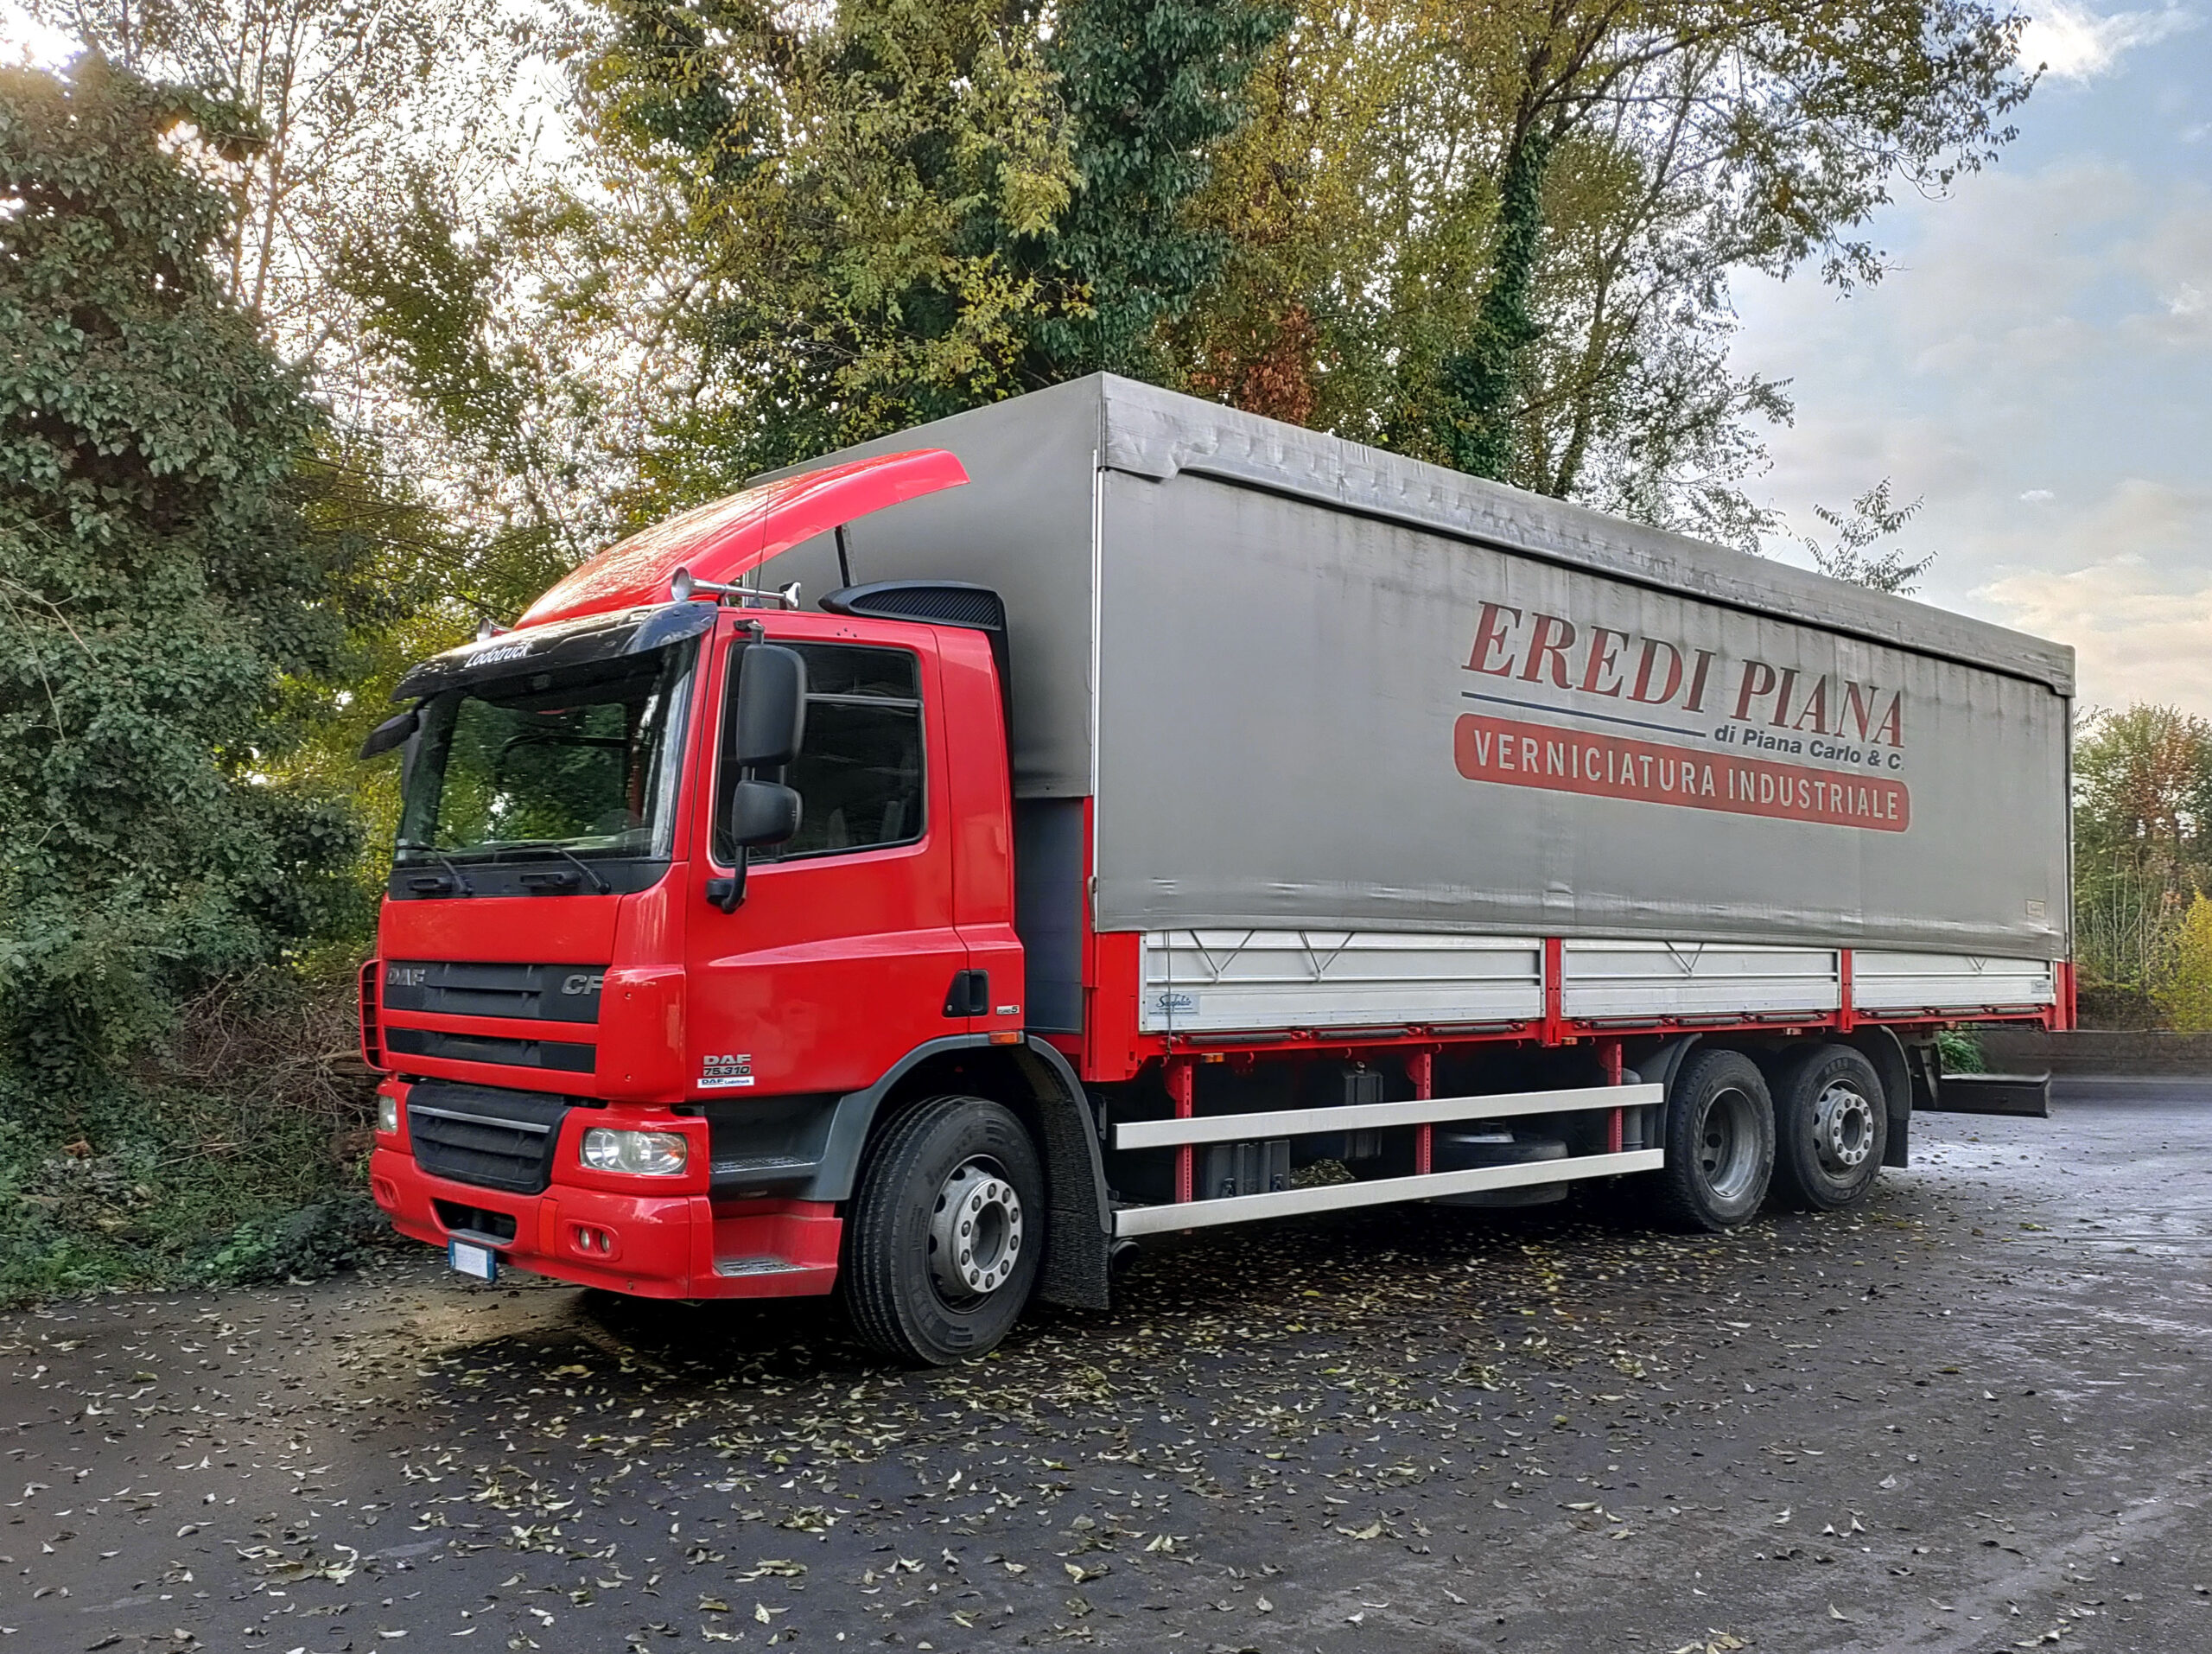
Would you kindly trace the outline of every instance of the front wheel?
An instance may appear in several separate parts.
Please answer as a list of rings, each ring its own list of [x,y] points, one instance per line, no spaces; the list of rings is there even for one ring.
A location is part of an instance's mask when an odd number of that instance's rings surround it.
[[[1757,1066],[1742,1053],[1720,1048],[1693,1052],[1670,1085],[1664,1134],[1665,1165],[1653,1177],[1651,1193],[1658,1218],[1675,1229],[1713,1232],[1743,1224],[1757,1212],[1767,1191],[1775,1162],[1775,1121],[1769,1090]]]
[[[849,1214],[841,1294],[857,1331],[872,1345],[902,1360],[944,1365],[985,1352],[999,1342],[1025,1307],[1035,1281],[1043,1243],[1044,1184],[1036,1149],[1018,1118],[1001,1104],[969,1097],[941,1096],[912,1105],[890,1121],[871,1148]]]
[[[1858,1051],[1839,1044],[1815,1047],[1789,1065],[1780,1078],[1775,1101],[1777,1143],[1775,1176],[1776,1192],[1785,1204],[1811,1211],[1837,1210],[1857,1200],[1872,1186],[1885,1153],[1887,1113],[1885,1092],[1872,1065]]]

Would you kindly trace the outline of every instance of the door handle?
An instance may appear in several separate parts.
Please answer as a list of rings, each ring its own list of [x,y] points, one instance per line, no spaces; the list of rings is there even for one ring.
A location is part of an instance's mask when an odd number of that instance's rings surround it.
[[[987,1016],[990,1014],[989,976],[988,970],[969,969],[955,972],[944,1007],[944,1015],[947,1017]]]

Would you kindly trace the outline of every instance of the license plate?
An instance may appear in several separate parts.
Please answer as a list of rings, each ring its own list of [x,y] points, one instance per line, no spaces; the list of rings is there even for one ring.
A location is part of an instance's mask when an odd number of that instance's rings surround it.
[[[451,1269],[478,1280],[489,1282],[496,1279],[498,1269],[498,1255],[491,1249],[453,1238],[448,1244],[448,1260]]]

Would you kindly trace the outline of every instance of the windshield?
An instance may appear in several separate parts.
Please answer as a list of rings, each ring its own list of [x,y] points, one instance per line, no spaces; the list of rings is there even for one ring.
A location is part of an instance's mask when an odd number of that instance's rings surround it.
[[[645,655],[558,671],[520,673],[437,695],[423,705],[417,754],[409,773],[397,848],[400,862],[496,858],[504,853],[666,859],[671,855],[677,776],[694,646],[688,642]]]

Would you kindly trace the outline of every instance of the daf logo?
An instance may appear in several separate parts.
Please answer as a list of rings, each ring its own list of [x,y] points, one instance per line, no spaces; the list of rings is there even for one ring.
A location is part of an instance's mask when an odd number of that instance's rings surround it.
[[[427,966],[389,966],[386,974],[387,985],[399,987],[416,987],[426,985],[429,973]]]
[[[565,977],[561,983],[561,991],[564,996],[574,996],[599,992],[603,983],[603,973],[575,973]]]

